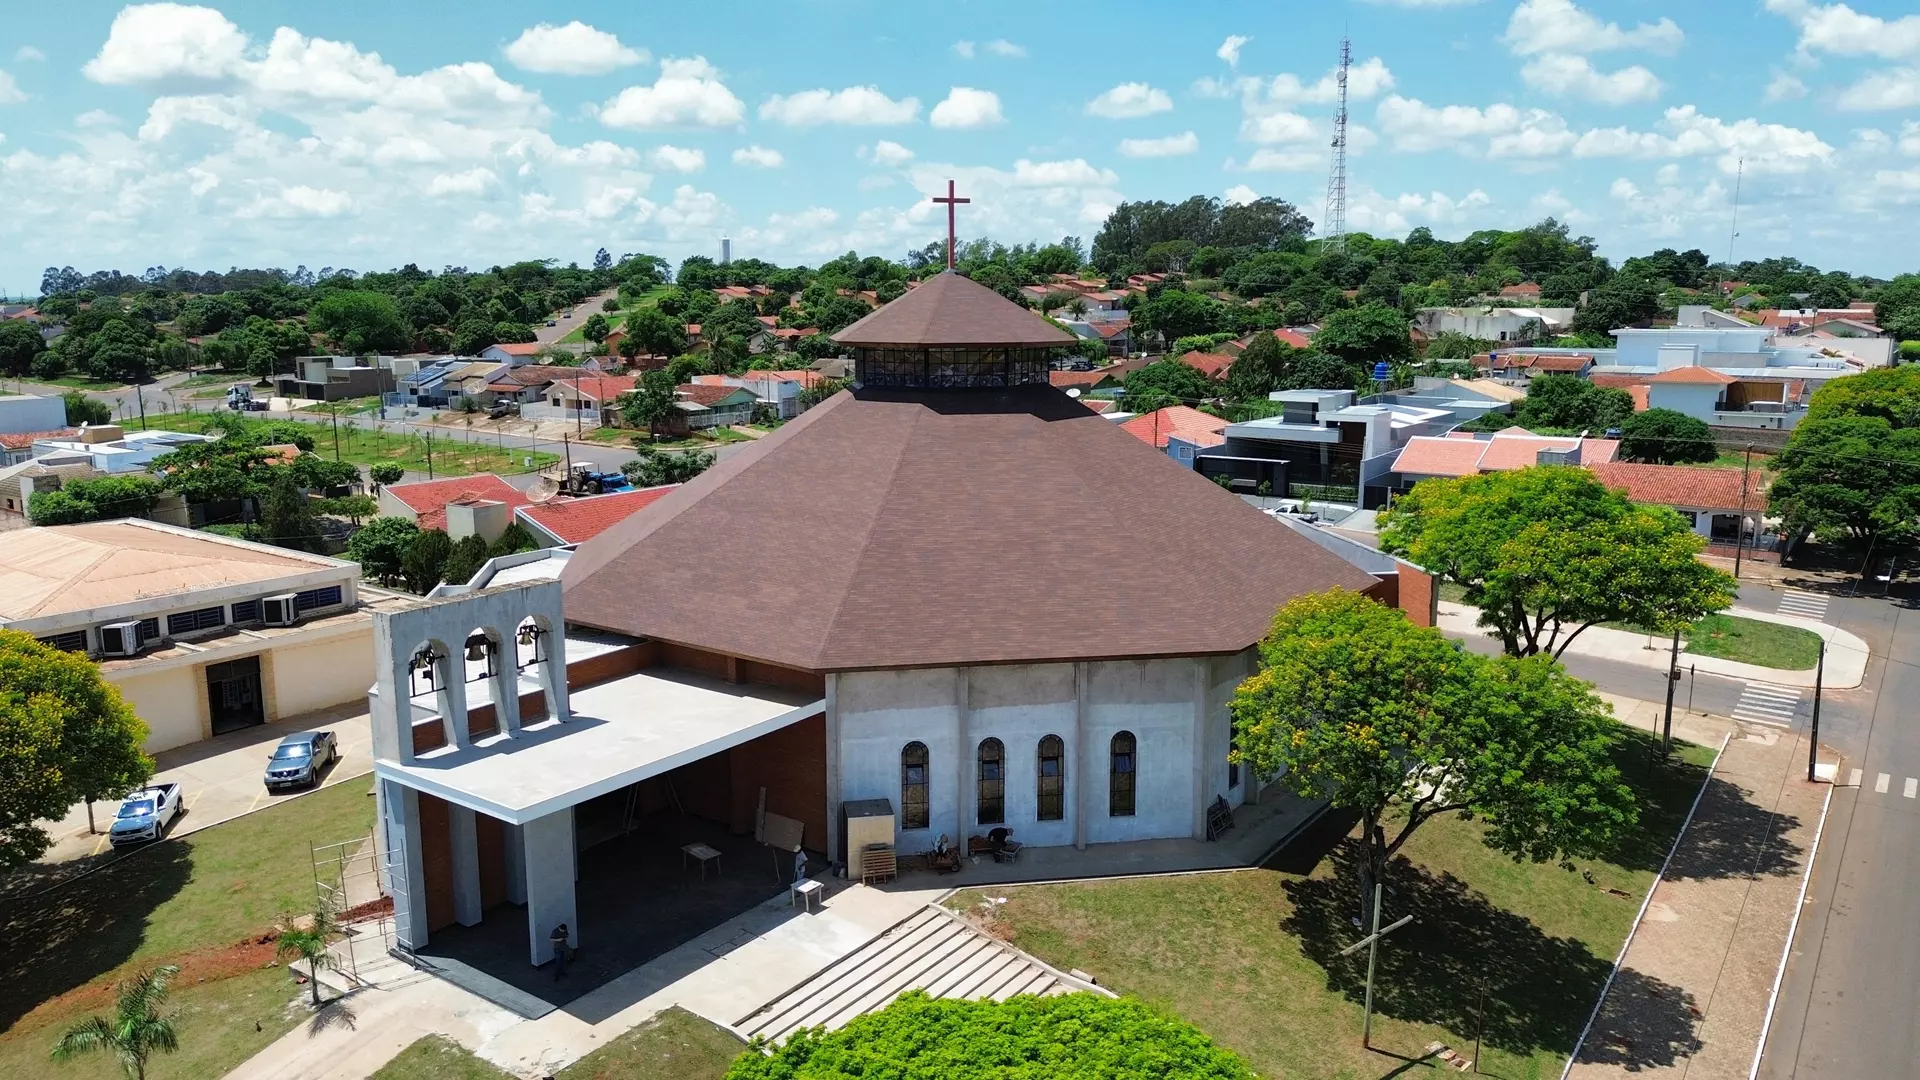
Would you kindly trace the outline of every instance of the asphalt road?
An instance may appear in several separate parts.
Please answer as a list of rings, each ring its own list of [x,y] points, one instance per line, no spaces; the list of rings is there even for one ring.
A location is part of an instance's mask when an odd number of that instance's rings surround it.
[[[1843,1078],[1920,1076],[1920,936],[1914,929],[1920,918],[1920,726],[1913,721],[1920,702],[1920,613],[1911,600],[1879,599],[1835,601],[1829,618],[1868,639],[1877,655],[1869,667],[1858,715],[1846,714],[1832,744],[1845,754],[1759,1074],[1774,1080],[1837,1080]]]

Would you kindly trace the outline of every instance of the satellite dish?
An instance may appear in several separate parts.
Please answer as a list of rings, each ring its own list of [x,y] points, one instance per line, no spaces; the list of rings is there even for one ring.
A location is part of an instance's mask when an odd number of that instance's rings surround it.
[[[1078,399],[1082,394],[1081,388],[1073,387],[1065,391],[1067,396]]]

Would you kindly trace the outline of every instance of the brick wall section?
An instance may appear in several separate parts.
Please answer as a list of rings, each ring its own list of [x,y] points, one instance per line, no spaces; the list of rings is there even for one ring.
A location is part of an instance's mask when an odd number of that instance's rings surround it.
[[[1407,612],[1410,619],[1417,626],[1430,627],[1436,625],[1438,593],[1436,580],[1433,575],[1403,560],[1397,560],[1399,564],[1397,605]]]
[[[760,787],[767,788],[767,810],[802,821],[805,827],[803,845],[814,850],[825,850],[828,824],[826,816],[826,744],[824,716],[818,714],[734,748],[729,754],[732,776],[732,812],[729,824],[735,834],[751,834]]]
[[[1396,576],[1388,575],[1379,578],[1375,584],[1363,590],[1363,594],[1388,607],[1399,607],[1399,584]]]

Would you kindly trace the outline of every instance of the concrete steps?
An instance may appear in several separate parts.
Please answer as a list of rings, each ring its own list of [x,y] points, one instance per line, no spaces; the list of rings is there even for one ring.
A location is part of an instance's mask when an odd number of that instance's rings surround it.
[[[1006,1000],[1020,994],[1049,995],[1086,990],[1111,996],[1110,992],[1061,972],[1016,948],[987,935],[942,908],[930,905],[739,1020],[732,1027],[743,1039],[762,1036],[777,1044],[797,1029],[820,1026],[836,1030],[861,1015],[880,1009],[908,990],[921,989],[938,998]]]

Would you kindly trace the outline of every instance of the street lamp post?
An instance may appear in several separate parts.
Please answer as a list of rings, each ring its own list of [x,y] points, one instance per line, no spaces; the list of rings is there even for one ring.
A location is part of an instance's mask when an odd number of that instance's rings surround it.
[[[1811,783],[1816,781],[1820,711],[1826,646],[1826,640],[1823,635],[1820,639],[1819,656],[1816,672],[1815,694],[1812,707],[1807,780]]]
[[[1662,741],[1664,753],[1670,753],[1672,738],[1672,717],[1676,684],[1680,677],[1680,672],[1677,665],[1677,655],[1680,632],[1677,627],[1673,632],[1670,656],[1670,666],[1667,675],[1667,681]]]

